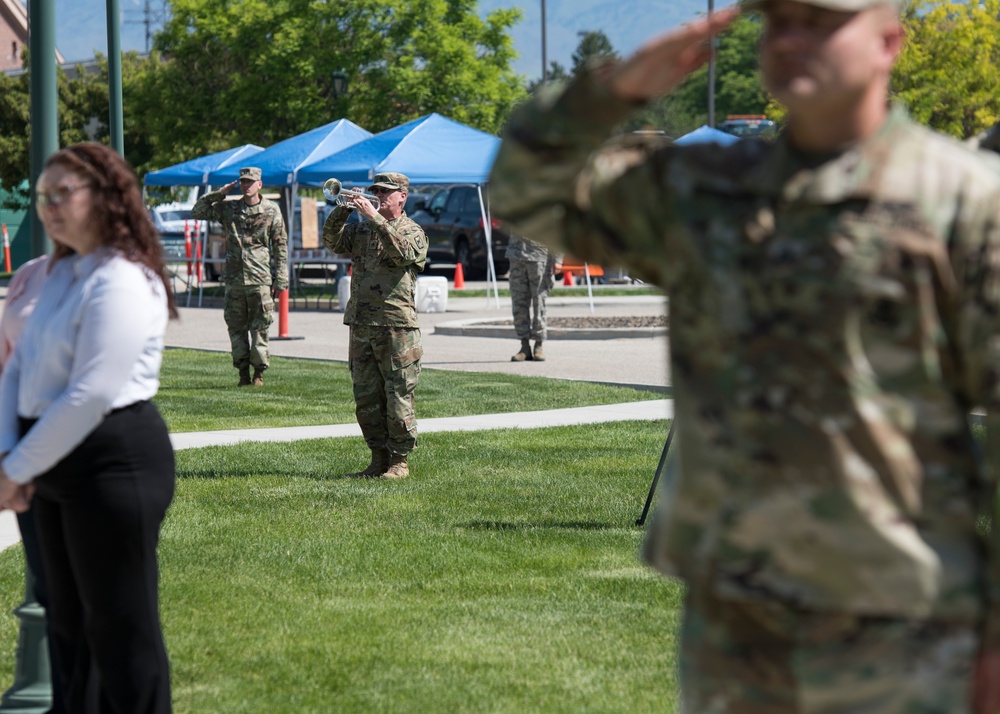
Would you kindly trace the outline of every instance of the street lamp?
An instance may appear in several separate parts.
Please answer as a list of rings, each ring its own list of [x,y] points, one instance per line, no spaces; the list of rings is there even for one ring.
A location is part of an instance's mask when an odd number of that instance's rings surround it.
[[[348,78],[346,73],[342,70],[337,70],[331,74],[331,78],[333,91],[334,100],[347,93],[348,87]]]

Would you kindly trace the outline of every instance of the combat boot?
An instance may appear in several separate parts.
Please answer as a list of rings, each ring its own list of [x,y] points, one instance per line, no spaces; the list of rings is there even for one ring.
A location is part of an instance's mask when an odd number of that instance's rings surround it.
[[[383,447],[376,449],[372,449],[371,463],[362,471],[350,474],[351,477],[358,478],[376,478],[384,474],[389,467],[390,457],[389,451]]]
[[[256,387],[262,387],[264,383],[263,377],[264,369],[260,368],[255,368],[253,377],[252,381],[252,385]]]
[[[389,456],[389,467],[381,477],[385,479],[404,479],[409,475],[409,471],[407,461],[407,455],[392,453]]]
[[[537,339],[533,352],[532,359],[535,361],[545,361],[544,353],[542,347],[542,341]]]
[[[251,379],[248,366],[239,368],[239,380],[238,387],[249,386],[251,383]]]
[[[512,356],[511,361],[514,362],[529,361],[533,359],[529,339],[521,339],[521,347],[519,352]]]

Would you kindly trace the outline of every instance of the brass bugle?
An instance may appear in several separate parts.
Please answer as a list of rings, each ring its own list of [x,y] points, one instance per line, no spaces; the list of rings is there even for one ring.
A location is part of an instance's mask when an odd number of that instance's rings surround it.
[[[354,208],[353,204],[350,199],[362,197],[368,200],[373,206],[376,211],[380,209],[380,199],[374,194],[355,191],[344,191],[343,186],[341,181],[335,178],[330,178],[323,185],[323,193],[327,200],[336,204]]]

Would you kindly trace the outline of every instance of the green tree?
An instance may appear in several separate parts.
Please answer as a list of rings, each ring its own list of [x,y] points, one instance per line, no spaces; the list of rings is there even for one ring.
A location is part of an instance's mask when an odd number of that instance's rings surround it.
[[[108,85],[108,63],[104,57],[97,56],[96,71],[87,71],[81,66],[72,67],[70,72],[61,67],[56,69],[57,87],[59,144],[64,146],[86,140],[109,141],[108,118],[109,108]],[[31,128],[29,118],[30,92],[30,57],[25,51],[24,62],[26,71],[14,76],[0,74],[0,175],[6,188],[14,187],[30,177],[29,153]],[[148,141],[126,111],[125,118],[125,154],[134,162],[144,160],[147,153],[142,150]],[[133,52],[123,54],[123,84],[146,62]],[[10,201],[20,207],[26,205],[28,195],[15,192]]]
[[[562,64],[556,61],[551,61],[547,71],[547,82],[560,82],[569,79],[571,75]],[[527,93],[534,94],[542,85],[542,81],[540,77],[530,82],[527,87]]]
[[[994,124],[1000,117],[1000,24],[1000,0],[965,0],[959,3],[948,0],[917,0],[905,12],[907,41],[893,72],[892,87],[894,96],[906,106],[916,120],[936,130],[961,138],[969,137]]]
[[[345,0],[318,3],[311,0],[173,0],[172,17],[154,42],[163,61],[149,66],[133,89],[131,111],[148,131],[156,164],[164,165],[250,141],[265,146],[344,116],[374,133],[435,111],[488,132],[499,130],[511,108],[525,96],[521,79],[509,69],[515,52],[507,30],[519,19],[519,10],[499,10],[480,20],[474,0]],[[348,75],[349,89],[345,96],[334,97],[332,74],[340,69]]]
[[[572,71],[575,75],[584,68],[588,62],[604,59],[618,59],[619,56],[609,39],[603,31],[581,31],[577,33],[580,38],[577,48],[572,56]]]

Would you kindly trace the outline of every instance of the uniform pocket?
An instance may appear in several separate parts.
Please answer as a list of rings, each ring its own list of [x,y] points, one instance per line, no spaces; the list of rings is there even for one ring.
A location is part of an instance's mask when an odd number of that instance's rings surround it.
[[[389,351],[390,357],[389,361],[391,369],[399,370],[409,366],[419,361],[423,355],[419,329],[409,329],[389,328],[390,347]]]

